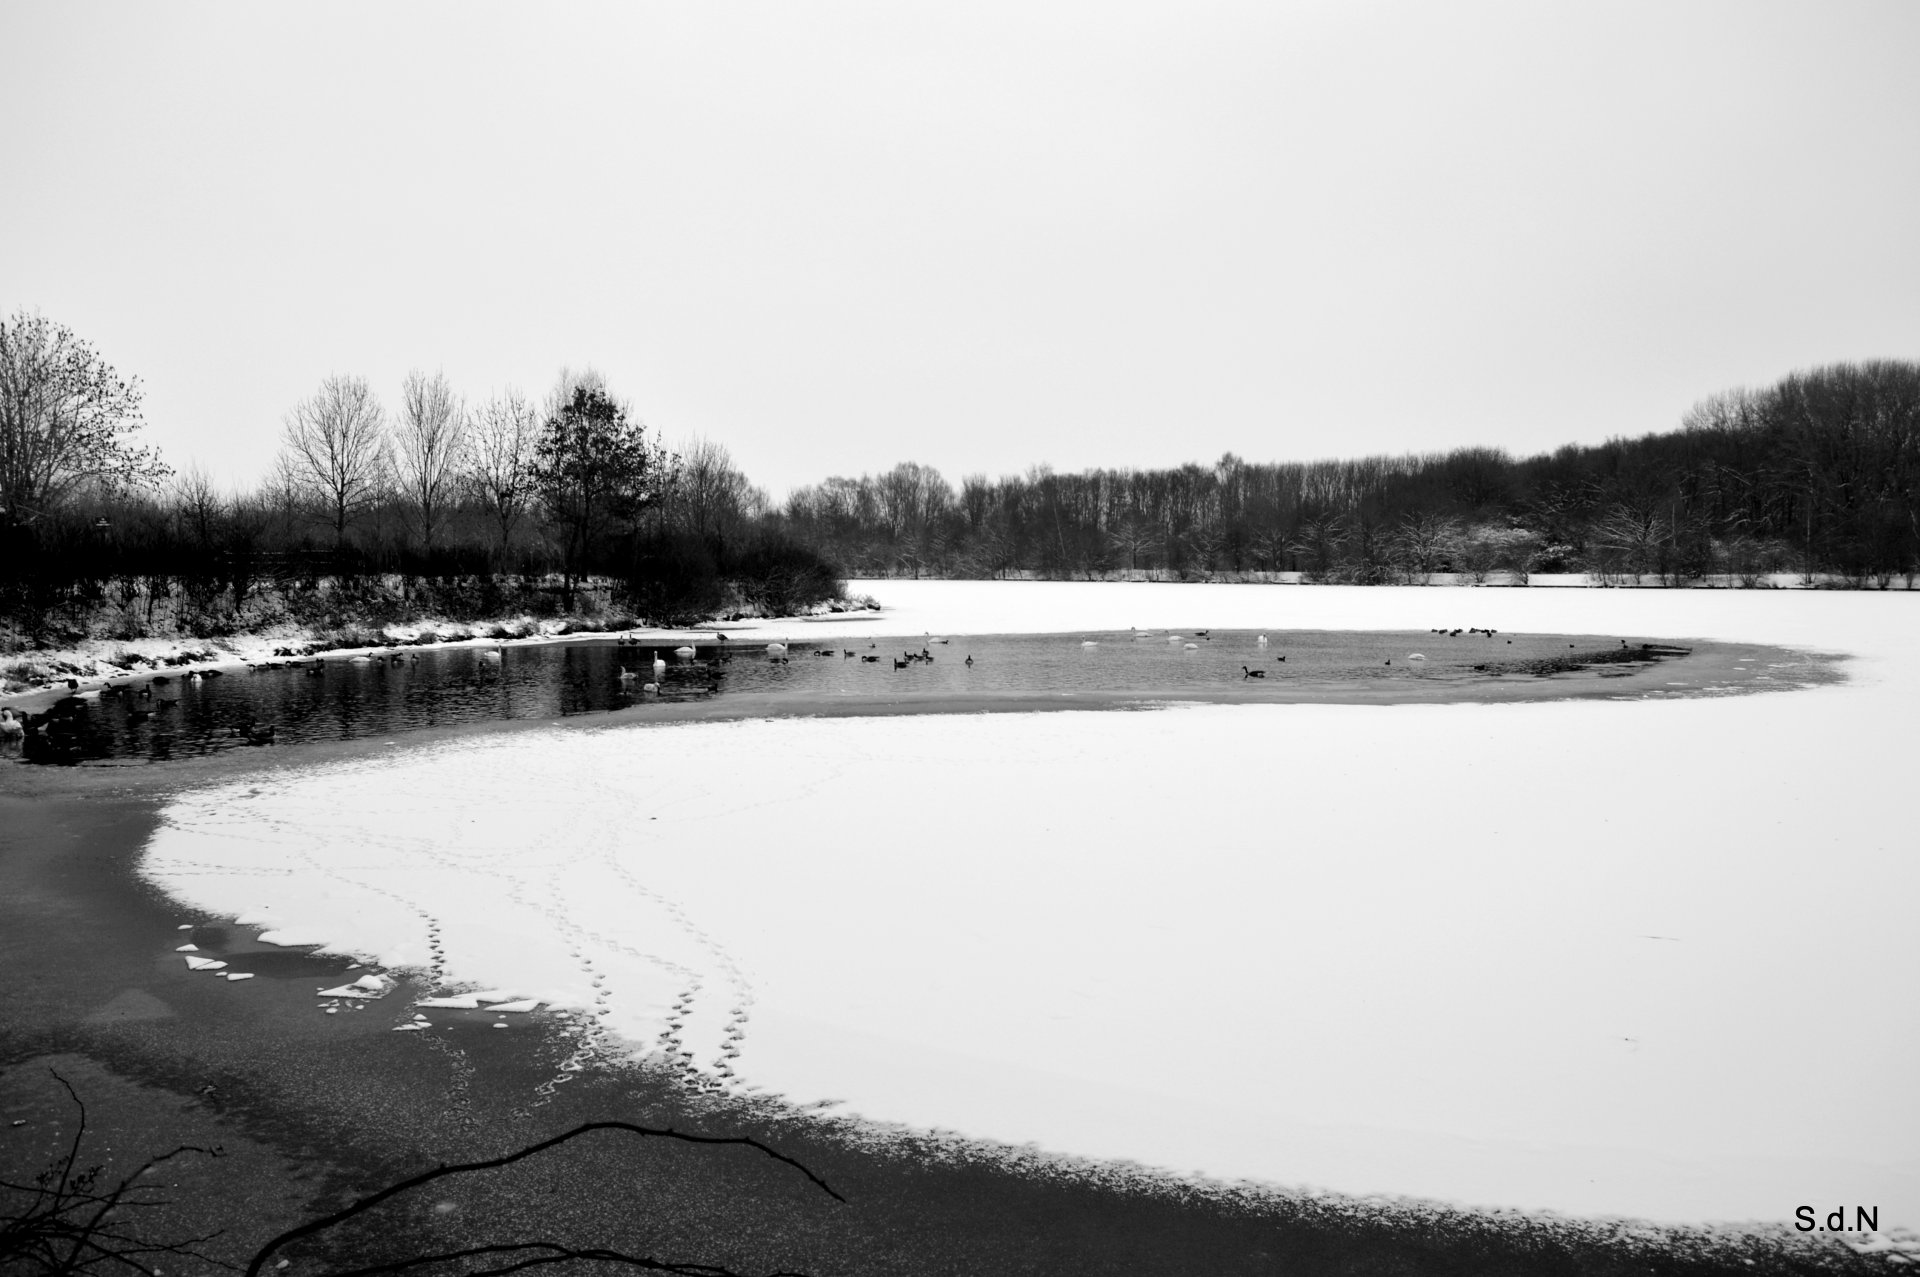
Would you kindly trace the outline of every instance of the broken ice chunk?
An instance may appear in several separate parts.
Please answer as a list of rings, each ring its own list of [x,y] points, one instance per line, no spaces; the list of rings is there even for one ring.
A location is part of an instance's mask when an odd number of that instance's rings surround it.
[[[176,947],[176,952],[194,952],[198,951],[198,946],[190,942]]]
[[[495,1004],[488,1006],[487,1010],[492,1013],[520,1013],[531,1012],[541,1004],[538,999],[525,999]]]
[[[439,997],[420,999],[416,1006],[444,1009],[452,1009],[475,1010],[479,1009],[479,1000],[469,995]]]
[[[228,972],[225,977],[229,981],[239,981],[248,980],[254,978],[254,974],[250,973]]]
[[[188,954],[184,960],[189,968],[193,970],[218,970],[227,966],[226,962],[214,959],[197,957]]]
[[[385,978],[378,976],[366,976],[349,984],[319,991],[317,996],[342,998],[369,999],[384,997],[390,990],[390,984]]]

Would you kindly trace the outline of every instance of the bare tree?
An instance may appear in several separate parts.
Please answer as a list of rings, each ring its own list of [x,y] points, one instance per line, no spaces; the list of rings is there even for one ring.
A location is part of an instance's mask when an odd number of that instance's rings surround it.
[[[82,340],[64,326],[23,311],[0,323],[0,522],[20,526],[34,522],[86,484],[154,487],[171,474],[153,450],[133,447],[126,437],[140,425],[138,380],[123,380]]]
[[[351,520],[377,500],[388,471],[388,453],[383,411],[364,378],[335,376],[326,379],[317,393],[292,409],[285,422],[283,453],[296,482],[322,506],[333,529],[336,548],[342,545]]]
[[[432,552],[435,533],[454,499],[467,443],[468,423],[464,405],[440,372],[429,377],[414,369],[403,380],[401,407],[395,426],[393,454],[396,483],[418,528],[424,551]]]
[[[1405,515],[1392,534],[1393,552],[1404,570],[1424,583],[1458,552],[1460,533],[1458,521],[1452,518],[1427,512]]]
[[[515,525],[526,512],[534,496],[533,459],[541,428],[539,417],[520,392],[511,388],[493,396],[478,411],[473,422],[464,476],[467,491],[487,509],[499,526],[503,565]]]
[[[766,511],[770,503],[765,493],[755,487],[733,464],[730,452],[722,443],[696,437],[685,444],[667,501],[672,519],[682,527],[703,539],[731,540],[737,538],[746,524]]]
[[[176,518],[202,552],[210,551],[218,540],[228,503],[220,496],[206,472],[195,462],[177,478],[173,491],[173,510]]]
[[[1141,555],[1151,555],[1161,549],[1161,541],[1152,525],[1128,515],[1123,518],[1108,535],[1115,549],[1126,556],[1129,571],[1138,570]]]

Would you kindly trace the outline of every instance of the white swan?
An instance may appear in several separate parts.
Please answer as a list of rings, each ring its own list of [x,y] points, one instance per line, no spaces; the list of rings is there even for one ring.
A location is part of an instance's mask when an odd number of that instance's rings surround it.
[[[1084,648],[1091,648],[1096,647],[1099,645],[1097,641],[1088,640],[1082,641],[1081,646]]]
[[[768,644],[766,648],[767,655],[771,657],[783,656],[787,654],[788,650],[787,645],[782,642],[775,641]]]
[[[679,658],[684,660],[693,658],[697,653],[695,648],[688,646],[682,646],[674,649],[674,655]]]

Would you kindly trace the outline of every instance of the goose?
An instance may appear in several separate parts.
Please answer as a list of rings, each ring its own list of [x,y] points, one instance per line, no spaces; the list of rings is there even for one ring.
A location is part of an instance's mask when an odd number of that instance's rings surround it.
[[[896,670],[903,670],[908,668],[908,661],[897,659],[893,661],[893,668]]]
[[[877,663],[881,658],[874,655],[864,655],[860,657],[862,662],[867,663]]]
[[[1195,630],[1195,636],[1199,638],[1210,640],[1210,630]]]
[[[1264,678],[1266,674],[1265,670],[1254,671],[1243,664],[1243,678]]]
[[[970,668],[974,665],[975,662],[973,657],[969,654],[965,659],[965,665]]]
[[[1287,660],[1287,656],[1284,653],[1276,658],[1277,661],[1283,663]]]
[[[857,654],[852,650],[846,650],[842,649],[842,659],[853,659]]]

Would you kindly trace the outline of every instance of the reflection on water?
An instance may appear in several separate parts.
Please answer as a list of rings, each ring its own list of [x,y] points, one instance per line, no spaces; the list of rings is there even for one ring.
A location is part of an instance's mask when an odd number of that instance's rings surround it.
[[[1548,677],[1593,680],[1645,669],[1640,645],[1609,636],[1284,632],[1205,631],[1126,633],[791,642],[782,652],[763,643],[702,643],[690,655],[607,639],[507,648],[408,648],[362,657],[319,658],[193,680],[183,676],[140,677],[56,708],[57,747],[31,751],[45,761],[168,758],[261,744],[270,726],[274,743],[348,739],[452,724],[630,711],[644,714],[649,705],[719,700],[746,693],[891,701],[905,695],[1136,693],[1145,698],[1203,694],[1279,700],[1305,692],[1381,689],[1391,680],[1454,684],[1468,697],[1477,686]],[[1710,680],[1726,685],[1753,670],[1729,664]]]

